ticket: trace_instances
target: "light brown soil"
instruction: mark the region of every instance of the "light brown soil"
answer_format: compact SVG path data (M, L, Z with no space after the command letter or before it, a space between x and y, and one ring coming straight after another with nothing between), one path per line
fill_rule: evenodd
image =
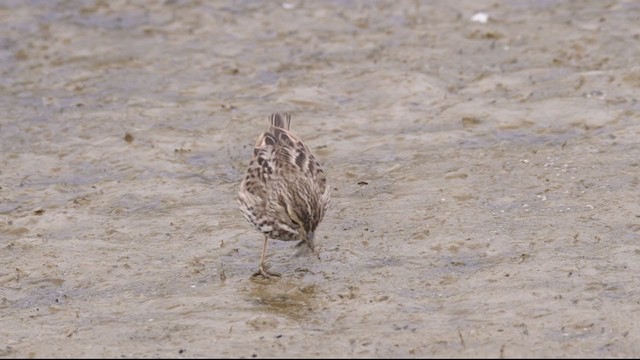
M114 2L2 2L0 14L0 357L610 357L640 357L640 92L640 5L633 1L285 1L163 1L143 6ZM263 239L240 215L235 198L256 137L267 127L267 116L276 110L293 112L292 128L320 158L332 187L332 206L316 234L320 258L290 258L293 243L271 241L267 261L283 278L254 280ZM486 24L470 20L479 11L490 15Z

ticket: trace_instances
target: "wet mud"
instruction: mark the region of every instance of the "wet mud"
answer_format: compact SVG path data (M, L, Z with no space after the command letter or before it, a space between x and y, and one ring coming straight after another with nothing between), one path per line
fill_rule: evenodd
M0 11L0 357L573 357L636 357L640 355L640 274L640 64L640 5L632 1L338 1L316 1L2 2ZM263 239L241 216L235 199L256 138L267 127L269 113L286 110L293 114L292 129L317 154L332 188L332 205L315 235L320 257L291 257L293 242L270 241L267 262L282 277L265 280L251 277L259 262Z

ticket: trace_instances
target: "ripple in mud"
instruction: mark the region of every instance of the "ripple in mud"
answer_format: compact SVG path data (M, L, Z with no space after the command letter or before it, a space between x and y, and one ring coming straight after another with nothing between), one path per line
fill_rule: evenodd
M318 294L318 286L314 284L307 285L301 284L298 281L286 279L269 279L267 280L255 278L251 282L251 287L248 293L250 299L256 306L262 310L296 320L300 320L308 318L314 314L314 309L318 309L319 303L317 296Z

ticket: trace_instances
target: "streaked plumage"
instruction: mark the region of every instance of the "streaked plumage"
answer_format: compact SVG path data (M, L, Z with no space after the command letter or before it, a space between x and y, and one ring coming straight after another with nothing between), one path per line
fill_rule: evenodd
M330 197L325 175L312 153L303 142L289 131L291 119L289 114L274 113L270 117L269 130L258 137L246 175L242 183L238 198L243 216L259 231L265 235L263 250L259 270L255 275L266 277L277 274L267 273L264 263L268 238L289 241L301 240L296 246L296 250L303 250L305 246L314 251L314 233L318 225L322 221L328 205Z

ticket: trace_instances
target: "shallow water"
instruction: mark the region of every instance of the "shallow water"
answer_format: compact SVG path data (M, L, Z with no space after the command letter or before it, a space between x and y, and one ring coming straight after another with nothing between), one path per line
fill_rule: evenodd
M320 2L213 2L95 3L10 1L0 4L0 152L0 357L634 357L640 355L637 275L640 252L640 161L638 5L629 1L589 2L529 1L495 2L342 1ZM319 157L332 187L332 205L316 234L320 258L291 258L293 243L270 241L267 263L283 277L266 280L250 278L258 263L263 239L241 218L235 198L255 141L273 111L293 112L292 128ZM487 24L469 20L480 10L490 15Z

